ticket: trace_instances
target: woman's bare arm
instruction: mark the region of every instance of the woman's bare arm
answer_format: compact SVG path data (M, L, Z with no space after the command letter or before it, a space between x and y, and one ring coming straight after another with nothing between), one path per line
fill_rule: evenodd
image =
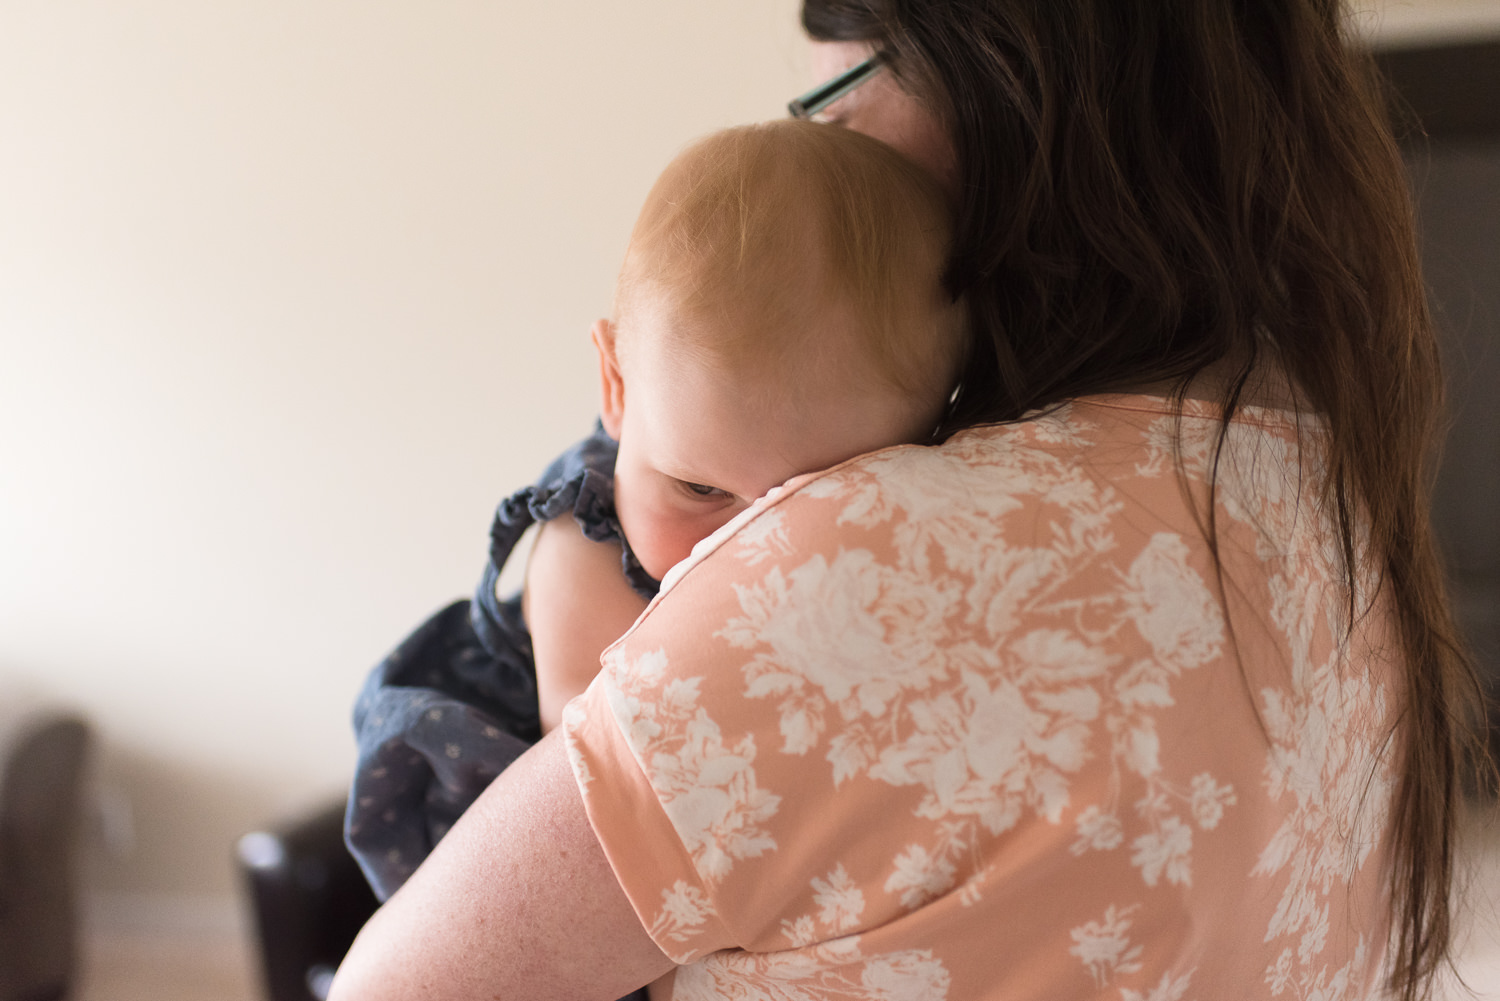
M468 810L419 869L363 929L336 976L329 1001L552 1001L610 1001L659 978L675 966L647 935L623 893L592 830L567 760L561 733L549 736L507 769Z
M621 569L621 546L589 540L570 516L543 523L527 565L523 610L532 639L543 732L549 732L559 724L564 705L587 687L599 670L601 652L631 626L647 604L630 586Z

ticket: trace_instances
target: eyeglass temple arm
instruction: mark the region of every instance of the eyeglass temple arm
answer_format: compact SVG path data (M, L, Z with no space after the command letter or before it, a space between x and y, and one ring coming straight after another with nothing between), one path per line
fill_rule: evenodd
M884 53L877 54L789 102L788 111L795 118L809 118L863 83L884 68L888 60Z

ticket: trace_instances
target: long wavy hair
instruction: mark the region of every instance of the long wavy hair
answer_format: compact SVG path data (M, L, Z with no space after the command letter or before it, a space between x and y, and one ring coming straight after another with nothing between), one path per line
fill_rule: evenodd
M1456 815L1482 693L1452 618L1429 518L1430 487L1442 408L1442 376L1416 250L1411 200L1372 61L1346 39L1340 0L804 0L803 25L815 40L866 41L887 52L897 78L947 125L958 159L955 236L945 275L948 289L968 300L977 337L942 432L1009 419L1081 395L1167 381L1182 399L1192 378L1212 366L1231 370L1220 401L1226 431L1255 372L1278 367L1329 431L1327 501L1340 537L1353 598L1357 557L1367 555L1391 604L1406 665L1393 813L1391 987L1405 1001L1429 995L1432 974L1448 958Z

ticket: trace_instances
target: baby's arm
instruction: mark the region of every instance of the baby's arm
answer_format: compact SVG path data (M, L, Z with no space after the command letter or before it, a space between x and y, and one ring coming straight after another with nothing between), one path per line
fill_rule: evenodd
M619 544L589 541L573 518L564 516L542 524L526 569L523 611L532 640L541 722L544 734L559 725L564 704L584 690L598 672L601 651L627 630L648 604L631 587L621 570L621 549Z

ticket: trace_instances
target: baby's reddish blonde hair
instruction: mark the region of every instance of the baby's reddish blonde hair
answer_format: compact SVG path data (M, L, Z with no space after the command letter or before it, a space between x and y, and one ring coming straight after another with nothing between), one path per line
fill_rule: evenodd
M856 349L871 363L864 368L903 392L947 401L967 342L966 310L944 292L941 277L951 232L948 204L934 180L883 143L835 125L786 120L727 129L695 142L673 160L652 188L634 229L617 286L614 311L623 357L640 328L651 323L652 307L665 303L673 316L671 350L728 366L729 371L748 375L781 372Z

